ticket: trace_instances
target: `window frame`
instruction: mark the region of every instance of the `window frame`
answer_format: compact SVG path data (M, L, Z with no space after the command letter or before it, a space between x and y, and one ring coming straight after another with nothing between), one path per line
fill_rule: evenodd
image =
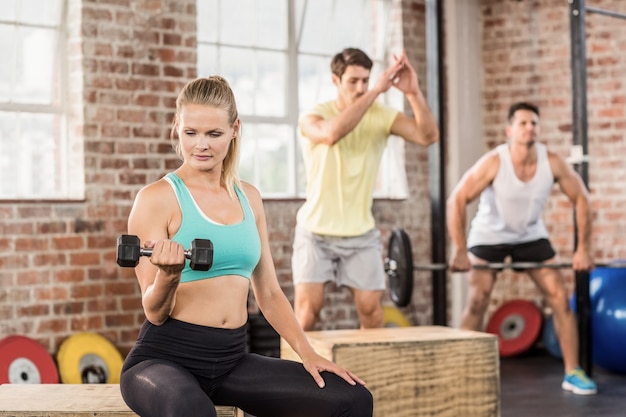
M0 101L0 112L12 113L21 119L22 115L50 115L56 121L52 124L58 126L50 132L56 151L55 160L58 169L55 169L54 186L47 193L36 193L31 190L20 195L21 187L17 186L17 193L11 194L0 194L0 201L56 201L83 200L85 187L84 178L84 164L82 147L73 146L73 142L69 134L69 104L68 21L68 0L59 0L59 19L57 24L25 22L16 14L13 19L1 19L0 24L12 26L17 30L24 28L29 28L53 30L56 34L56 49L52 56L53 76L50 80L51 85L52 99L50 103L46 104L15 101L12 93L7 101ZM22 147L22 137L19 132L22 121L17 121L18 135L12 139L18 141L18 147ZM17 54L12 57L12 66L17 66ZM33 164L27 171L33 172L38 168ZM17 68L13 68L13 73L17 75ZM82 178L77 183L76 178Z
M255 140L246 136L246 125L263 124L278 124L290 126L291 135L287 156L289 167L289 188L284 192L274 193L264 190L253 179L252 181L260 190L265 199L275 199L282 200L305 198L305 183L302 157L299 143L302 139L298 131L298 120L304 109L300 107L299 74L299 58L304 57L322 58L327 62L321 75L330 81L331 77L329 65L332 58L338 51L318 52L306 52L302 50L302 39L305 28L305 16L309 0L303 0L301 11L297 9L296 0L286 0L286 16L287 46L273 48L250 45L242 45L225 42L221 38L218 27L215 41L207 41L198 36L198 76L208 76L201 67L201 49L205 46L215 48L217 73L229 79L228 73L221 71L221 67L219 48L243 48L255 51L269 50L284 53L286 61L286 80L284 86L285 115L281 116L265 116L246 114L239 109L245 140ZM387 199L405 199L409 196L406 175L404 153L404 141L398 137L390 136L380 168L377 183L383 183L382 188L374 190L374 198ZM388 41L376 46L381 50L379 58L369 54L374 62L372 79L387 66L384 60L388 55L391 42ZM389 20L395 6L393 0L366 0L376 7L383 6L386 14L383 28L385 35L391 25ZM392 92L381 97L379 101L389 104L393 102L393 106L402 112L404 105L404 96L398 92ZM218 25L222 0L212 0L217 6ZM201 26L200 10L197 24ZM317 101L309 104L309 108L316 104Z

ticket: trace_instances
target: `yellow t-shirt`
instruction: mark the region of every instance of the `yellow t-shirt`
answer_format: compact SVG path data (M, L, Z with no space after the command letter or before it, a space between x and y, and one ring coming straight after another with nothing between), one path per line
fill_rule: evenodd
M391 127L399 111L376 102L368 110L358 124L349 134L333 145L316 144L304 138L302 148L307 180L306 193L306 201L297 213L297 224L305 229L317 234L349 237L363 234L376 227L371 210L375 183L381 158L389 136ZM315 114L327 119L340 113L334 101L320 104L307 114Z

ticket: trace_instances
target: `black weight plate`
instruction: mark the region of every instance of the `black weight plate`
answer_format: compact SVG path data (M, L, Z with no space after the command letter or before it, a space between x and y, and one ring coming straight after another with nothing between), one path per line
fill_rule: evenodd
M393 230L389 240L388 251L388 258L389 266L395 265L395 268L389 268L387 272L389 277L390 294L392 300L397 307L405 307L410 304L413 290L413 278L414 268L412 258L412 250L410 240L406 232L402 229L398 229Z
M261 313L257 314L249 315L248 322L248 347L250 352L273 357L280 357L280 336L276 331L269 323Z

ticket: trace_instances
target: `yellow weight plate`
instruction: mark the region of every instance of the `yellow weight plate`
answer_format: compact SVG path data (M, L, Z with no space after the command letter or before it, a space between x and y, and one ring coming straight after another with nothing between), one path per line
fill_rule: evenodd
M400 310L392 306L383 306L384 322L384 327L410 327L411 325L409 321Z
M93 383L104 383L115 384L119 382L123 359L117 348L105 337L96 333L83 332L72 335L62 342L56 356L61 382L70 384Z

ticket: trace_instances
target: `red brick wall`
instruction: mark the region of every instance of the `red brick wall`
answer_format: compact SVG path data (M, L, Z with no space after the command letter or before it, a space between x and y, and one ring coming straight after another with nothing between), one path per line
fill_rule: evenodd
M507 108L513 101L526 100L539 104L541 112L542 140L553 150L567 157L572 143L572 83L570 67L570 38L569 3L559 0L512 1L492 0L481 0L483 34L483 103L486 144L490 147L504 140L504 129ZM624 133L626 129L626 33L624 21L599 15L587 14L588 115L589 119L589 180L593 209L593 245L596 262L605 262L626 257L626 243L623 238L626 231L626 194L619 184L626 175L626 164L623 157L626 151ZM555 247L560 253L562 262L571 262L573 243L572 206L556 188L545 216ZM492 302L494 308L505 300L518 297L533 299L540 303L542 298L526 276L506 273L498 282ZM587 5L626 13L626 3L621 0L588 0ZM568 287L573 291L573 273L565 271Z
M179 165L168 140L176 95L185 82L195 77L195 0L70 0L70 82L71 134L84 148L86 193L84 202L0 202L0 338L12 334L29 336L41 342L51 353L55 353L63 339L82 330L104 334L125 354L133 344L143 318L138 287L132 268L119 268L115 262L116 238L126 231L126 221L134 196L143 185L156 180ZM426 260L430 249L427 155L424 149L410 145L406 155L411 197L406 201L376 201L374 210L385 240L393 227L403 226L414 239L415 256ZM271 243L280 282L288 296L292 297L290 261L295 213L302 201L266 201L266 207ZM404 34L411 61L419 63L420 79L425 80L423 29L423 10L421 1L407 1L403 10L408 27ZM324 311L324 328L355 327L357 323L349 292L342 290L328 292L328 306ZM421 296L427 284L416 286L416 312L408 311L415 321L425 323L430 303Z

